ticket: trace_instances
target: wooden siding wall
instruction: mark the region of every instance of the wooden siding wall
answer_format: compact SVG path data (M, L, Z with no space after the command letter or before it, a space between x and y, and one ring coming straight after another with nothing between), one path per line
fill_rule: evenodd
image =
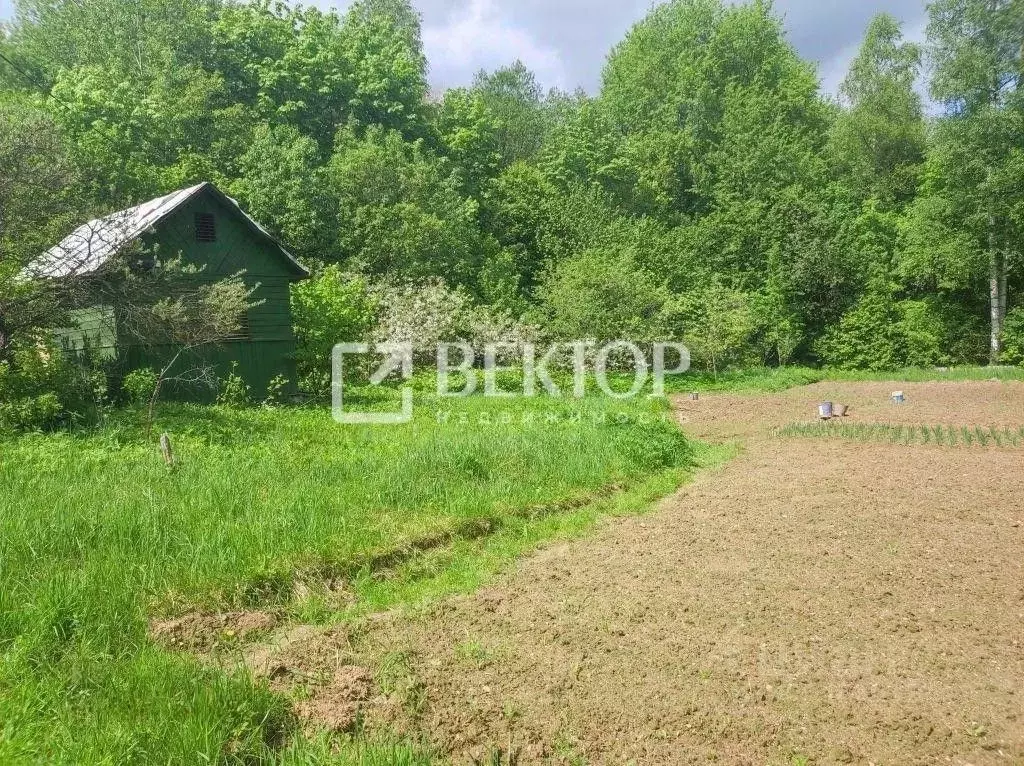
M71 311L70 316L72 327L56 330L55 334L58 344L70 352L82 352L88 347L101 359L113 359L116 355L116 339L114 313L112 306L93 306Z
M201 363L215 367L218 377L225 377L234 361L238 363L238 372L251 388L254 396L260 398L265 396L268 382L280 374L295 383L295 345L289 299L290 283L297 278L294 270L273 244L253 231L248 224L214 195L207 192L190 201L158 226L146 243L157 247L162 258L171 258L180 254L185 262L204 267L197 279L215 281L244 271L244 280L250 286L259 285L253 300L261 302L247 313L250 339L230 342L219 347L206 349ZM135 348L124 349L128 369L163 366L173 355L173 350L166 348ZM196 213L214 213L216 222L216 242L196 242L195 217ZM190 398L209 399L210 391L198 390L176 392ZM197 366L199 360L183 362L185 370Z

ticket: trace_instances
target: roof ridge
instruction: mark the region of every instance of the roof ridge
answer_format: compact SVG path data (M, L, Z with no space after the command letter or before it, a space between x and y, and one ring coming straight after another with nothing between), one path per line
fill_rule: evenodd
M56 278L77 276L96 272L117 252L172 214L199 193L207 189L232 206L258 234L270 240L293 265L301 275L308 276L306 269L265 229L245 212L237 202L208 181L193 185L89 221L80 226L57 245L51 248L33 262L26 270L29 275L38 278Z

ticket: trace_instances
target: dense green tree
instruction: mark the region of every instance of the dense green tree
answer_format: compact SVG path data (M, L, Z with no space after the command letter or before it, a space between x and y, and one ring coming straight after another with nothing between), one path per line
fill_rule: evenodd
M589 249L561 262L548 274L540 291L542 314L546 329L554 338L567 341L588 340L604 343L620 340L647 341L663 340L665 331L664 313L671 296L655 276L642 269L630 253L601 249Z
M292 125L316 141L324 150L329 150L338 125L345 123L353 113L353 100L357 91L356 65L346 48L341 19L334 13L326 14L315 8L293 7L262 0L248 4L229 4L220 11L212 28L213 50L210 67L222 74L231 100L248 108L262 119Z
M690 348L694 360L705 365L717 378L718 371L731 362L741 361L751 335L755 330L754 316L750 296L739 290L726 286L715 277L677 301L672 310L674 323L680 326L681 335Z
M147 199L204 180L224 183L230 157L250 136L251 122L227 101L222 77L191 66L160 73L147 83L133 79L114 80L105 69L92 65L59 72L52 90L52 113L74 148L77 161L84 167L96 194L107 200L109 206Z
M74 148L77 162L83 167L84 183L111 206L149 196L198 180L222 180L226 164L224 135L232 136L230 144L236 146L246 139L245 121L229 99L222 76L203 67L213 48L209 32L218 5L204 0L142 0L128 4L120 0L98 0L94 2L18 0L16 20L7 46L23 81L47 94L54 118Z
M322 163L317 142L290 126L264 126L257 127L250 147L238 161L239 178L230 187L252 216L266 225L300 256L320 261L332 259L336 240L336 205L333 201L327 173Z
M371 294L366 279L357 275L344 273L337 265L330 265L310 279L299 284L292 290L291 303L298 344L297 361L298 371L304 390L319 391L329 390L329 375L332 350L337 343L367 342L373 329L378 309L377 301Z
M549 123L545 113L544 94L533 73L520 61L515 61L511 66L500 68L490 73L482 71L477 74L472 89L480 98L494 125L495 150L503 167L519 161L534 161L544 144Z
M552 230L556 227L558 192L539 168L523 163L516 163L487 184L483 193L481 218L484 226L514 258L522 289L527 293L533 290L544 267L558 257L550 249L551 238L561 239L560 234Z
M838 176L851 191L856 200L877 199L888 205L902 206L912 199L915 194L926 149L926 130L921 99L915 88L922 56L919 46L903 41L899 23L886 13L872 19L861 49L840 89L846 108L839 114L832 131L832 156Z
M498 125L496 117L488 108L482 95L477 90L465 88L455 88L447 91L438 108L434 124L446 153L460 173L464 188L470 194L479 194L484 184L498 174L502 161L498 143Z
M929 161L927 194L942 197L945 209L958 211L959 229L970 233L968 239L958 235L959 255L975 263L982 252L987 263L987 284L990 324L990 360L997 364L1001 353L1002 326L1008 309L1010 266L1018 255L1019 234L1015 226L1022 199L1019 155L1024 136L1019 88L1022 74L1022 40L1024 36L1024 5L1014 0L937 0L929 5L930 20L928 30L934 72L931 85L932 95L946 106L947 113L936 131L933 153ZM936 205L924 205L925 212L933 210Z
M82 66L99 68L115 80L131 78L144 82L178 67L194 65L208 57L211 43L208 31L219 3L213 0L96 0L18 0L11 42L20 64L39 76L40 83L51 86L61 69L74 69Z
M353 68L355 87L351 103L353 118L365 125L380 125L398 130L408 137L421 137L425 135L425 107L428 88L426 75L427 65L422 43L420 18L409 0L356 0L345 15L342 28L342 50Z
M603 157L586 164L602 169L596 180L614 178L607 187L617 189L616 198L637 214L653 216L671 225L693 228L692 234L675 238L680 247L694 249L673 256L679 268L666 275L675 290L688 291L695 280L689 264L702 264L707 275L719 273L755 292L770 289L773 299L764 302L766 321L778 327L802 328L807 322L800 316L817 313L814 299L822 292L818 269L808 268L830 251L831 196L827 191L823 148L829 113L818 97L815 74L786 41L780 24L764 3L730 8L712 0L674 0L655 9L613 52L605 72L602 102L623 136L613 158ZM774 342L775 354L793 345L791 329L784 344ZM625 184L632 185L631 193L622 193ZM843 272L830 269L829 279Z
M49 116L20 97L0 96L0 363L6 358L16 344L31 343L35 331L58 324L66 302L55 284L23 279L24 268L77 223L75 217L88 212L88 203L77 186L80 174L68 154L65 140Z
M339 133L335 153L329 165L329 183L338 203L338 251L351 267L363 269L374 275L392 275L408 278L441 277L454 285L473 286L483 245L477 221L478 205L474 199L463 197L458 180L445 161L429 154L420 142L408 144L397 131L374 126L361 138L350 128Z
M595 184L621 200L628 200L635 182L621 162L617 161L617 153L623 137L603 99L581 97L572 104L563 105L561 118L555 122L539 163L548 177L561 188L584 184Z
M513 65L490 72L478 72L471 87L448 90L437 112L436 124L445 150L466 177L467 187L472 193L479 193L485 182L496 177L501 170L517 163L536 163L554 127L572 111L576 98L555 92L546 97L532 72L517 60Z

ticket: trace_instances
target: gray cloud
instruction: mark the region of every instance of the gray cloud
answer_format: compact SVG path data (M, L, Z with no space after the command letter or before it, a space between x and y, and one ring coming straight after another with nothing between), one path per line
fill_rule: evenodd
M416 0L424 20L424 37L431 61L431 80L436 89L468 83L476 69L496 67L520 58L535 70L544 85L571 89L579 85L594 93L600 84L600 74L609 51L651 7L650 0L621 0L600 3L593 0ZM826 90L834 93L858 47L868 22L877 13L888 12L903 22L906 34L913 39L922 39L926 12L922 0L776 0L775 9L782 16L788 37L803 57L818 63ZM334 0L334 6L346 6L345 0ZM327 6L332 0L318 0Z
M469 83L477 69L501 66L519 58L532 68L545 86L572 89L579 85L594 93L599 85L601 70L608 52L650 8L649 0L429 0L414 0L424 19L424 38L431 67L431 83L438 89ZM818 63L825 89L834 92L857 48L872 15L886 10L903 22L908 38L922 39L925 16L924 0L776 0L775 9L782 16L790 40L804 57ZM344 9L352 0L313 0L318 6ZM0 18L11 17L13 0L0 0Z
M824 86L830 92L834 92L845 75L849 64L855 55L867 26L873 16L879 13L888 12L903 23L904 34L909 39L919 42L923 41L926 16L924 0L847 0L828 2L817 2L813 0L777 0L776 9L783 17L788 37L803 57L818 63Z

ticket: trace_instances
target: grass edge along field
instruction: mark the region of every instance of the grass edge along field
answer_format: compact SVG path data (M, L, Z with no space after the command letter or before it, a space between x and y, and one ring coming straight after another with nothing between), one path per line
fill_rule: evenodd
M506 569L519 557L545 546L584 537L605 519L642 515L656 509L657 502L675 492L699 471L714 470L736 454L738 446L695 443L693 466L666 469L620 491L599 497L570 511L531 519L523 518L485 538L460 542L428 553L382 579L368 578L354 584L360 600L370 609L331 614L317 611L317 604L311 603L291 615L292 620L348 624L358 631L361 616L389 608L405 609L413 619L443 597L474 592ZM407 740L368 738L358 731L353 734L314 733L307 737L297 736L284 748L272 755L280 764L318 763L360 766L425 766L448 762L433 755L428 746Z
M429 407L421 410L410 430L349 429L342 438L325 412L169 407L158 426L174 432L180 463L169 471L131 422L116 421L92 434L29 435L0 446L0 680L0 762L98 763L287 760L301 750L301 762L402 762L387 744L380 750L361 742L342 750L299 741L286 701L244 678L230 677L152 645L146 633L150 616L196 608L223 609L239 606L289 608L297 572L346 571L372 611L475 587L517 555L551 539L581 534L601 516L640 512L684 481L694 459L713 462L725 453L690 448L663 402L618 403L595 398L574 402L547 399L496 401L472 398L453 405L469 409L468 429L456 419L441 423ZM460 540L407 562L382 585L369 571L350 568L357 555L405 543L502 510L513 521L480 538ZM624 488L592 503L569 504L565 513L515 515L514 510L590 498L609 487ZM541 415L529 421L513 419L496 439L494 408ZM307 603L292 618L337 619L344 616ZM332 508L363 510L339 521Z

